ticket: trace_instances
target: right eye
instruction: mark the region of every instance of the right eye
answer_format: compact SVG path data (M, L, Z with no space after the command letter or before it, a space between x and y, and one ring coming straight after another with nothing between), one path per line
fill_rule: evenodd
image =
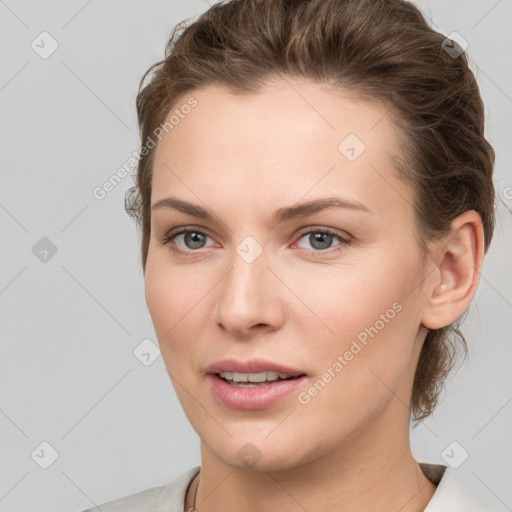
M188 228L183 228L168 234L166 236L160 243L163 245L169 245L169 249L175 252L185 254L193 252L199 252L196 250L205 248L206 239L210 237L205 233L193 227ZM176 243L176 240L181 240L182 244Z

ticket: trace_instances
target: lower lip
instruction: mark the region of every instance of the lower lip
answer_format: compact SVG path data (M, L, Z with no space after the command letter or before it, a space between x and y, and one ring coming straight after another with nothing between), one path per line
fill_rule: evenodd
M251 387L234 386L229 384L223 379L217 375L211 374L207 376L210 382L212 392L216 399L223 405L231 408L251 410L263 409L271 406L297 390L303 383L306 377L305 376L294 378L295 379L273 381L268 384Z

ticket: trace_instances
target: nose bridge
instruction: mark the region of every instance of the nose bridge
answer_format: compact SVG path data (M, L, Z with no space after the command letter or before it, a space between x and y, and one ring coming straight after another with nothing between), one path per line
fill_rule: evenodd
M268 254L264 252L263 247L252 237L247 237L237 246L232 258L232 269L227 279L226 285L228 288L227 292L239 303L248 302L253 299L257 299L259 294L263 293L265 281L269 272L267 268L268 261Z
M246 331L256 324L275 324L278 319L278 310L277 305L270 295L275 288L269 284L269 279L275 278L267 267L269 263L267 254L259 243L253 237L247 237L236 248L232 255L230 271L223 281L216 308L216 321L227 329L241 333Z

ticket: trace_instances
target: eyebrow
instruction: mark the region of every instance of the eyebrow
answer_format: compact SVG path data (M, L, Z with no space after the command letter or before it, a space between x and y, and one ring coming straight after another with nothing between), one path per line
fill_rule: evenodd
M320 198L289 207L284 207L279 209L274 213L273 220L275 224L285 221L307 216L329 208L342 208L369 213L373 213L368 207L357 201L345 199L336 196ZM154 211L162 209L170 208L201 219L213 220L214 215L204 208L171 196L159 200L152 205L151 210Z

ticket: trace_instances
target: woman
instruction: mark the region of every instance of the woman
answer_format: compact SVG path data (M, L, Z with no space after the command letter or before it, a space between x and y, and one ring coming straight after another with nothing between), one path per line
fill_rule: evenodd
M183 409L201 440L201 466L189 469L174 482L101 505L102 511L213 511L266 510L487 511L457 480L451 467L416 462L410 450L409 425L431 415L457 350L465 342L452 337L474 295L494 227L493 149L485 138L483 107L476 82L460 46L429 27L417 8L400 0L246 0L216 4L189 26L177 25L169 41L165 60L152 66L152 79L139 91L137 106L142 136L137 184L127 197L127 209L141 225L147 303L166 366Z

